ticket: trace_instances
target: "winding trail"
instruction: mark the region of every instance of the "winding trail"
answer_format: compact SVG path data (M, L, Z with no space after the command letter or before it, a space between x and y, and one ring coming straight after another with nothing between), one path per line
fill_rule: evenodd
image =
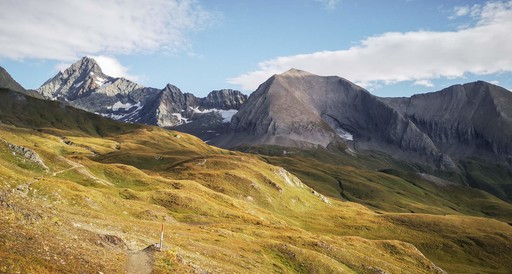
M55 172L51 175L55 176L59 174L70 170L77 169L78 172L83 175L99 183L106 185L112 185L112 183L103 180L97 177L89 171L86 167L79 163L70 160L64 157L60 156L59 155L59 159L64 161L68 164L71 165L71 168L66 169Z
M127 257L128 261L127 266L126 273L131 274L148 274L152 273L153 269L153 263L152 254L143 250L139 251L131 252L127 253Z

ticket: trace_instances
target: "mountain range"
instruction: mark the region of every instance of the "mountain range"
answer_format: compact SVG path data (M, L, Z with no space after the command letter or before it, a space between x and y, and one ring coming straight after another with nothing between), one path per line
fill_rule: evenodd
M214 145L229 148L241 146L268 145L307 148L318 146L326 148L339 147L355 151L382 151L396 158L428 164L443 170L458 170L457 161L464 158L476 156L494 159L512 164L512 146L510 142L512 135L512 93L500 87L483 82L452 86L441 91L404 98L379 98L347 80L336 76L324 77L293 69L280 75L275 75L260 86L247 101L247 96L238 91L229 89L213 91L204 98L198 98L190 93L184 93L177 87L169 84L161 90L143 86L123 78L115 78L104 74L93 58L84 57L43 84L37 91L46 99L64 101L75 107L121 121L175 128L193 134Z
M405 98L379 98L340 77L324 77L297 70L273 76L242 102L237 91L214 91L204 98L198 98L169 84L161 90L141 86L127 80L103 75L90 58L84 58L73 68L84 73L61 72L37 91L24 90L5 70L0 70L0 254L0 272L69 273L228 273L399 273L405 271L413 273L508 273L512 265L512 234L511 171L509 157L510 91L482 82L454 86L438 92ZM192 131L208 143L183 132L145 125L140 121L157 126L160 121L176 121L171 128ZM166 227L162 253L157 251L162 223ZM236 148L229 151L207 144ZM133 122L125 124L106 117ZM129 91L118 90L124 87L137 87Z
M452 86L437 92L415 95L408 98L384 98L375 96L366 90L345 79L335 76L324 77L295 69L271 77L248 97L239 91L227 89L212 91L204 98L199 98L170 84L161 89L146 87L123 78L116 78L104 74L93 58L84 57L46 82L32 94L46 99L60 101L83 110L125 122L153 125L174 129L195 135L212 145L233 149L244 147L273 146L304 149L319 148L346 153L378 152L419 167L419 171L436 170L450 174L462 174L460 182L479 186L488 184L472 175L468 180L466 160L475 158L490 160L503 166L508 171L512 165L512 96L511 92L498 86L482 81ZM507 187L499 187L494 193L512 200L512 194ZM12 88L27 92L11 78Z
M65 102L72 106L107 117L126 122L153 125L164 127L172 127L193 121L208 113L220 119L213 121L221 123L237 110L248 97L239 91L226 89L213 91L204 98L198 98L192 94L183 92L178 88L169 84L162 89L146 87L126 79L112 77L103 73L100 67L93 58L84 57L66 69L47 81L36 91L46 99Z

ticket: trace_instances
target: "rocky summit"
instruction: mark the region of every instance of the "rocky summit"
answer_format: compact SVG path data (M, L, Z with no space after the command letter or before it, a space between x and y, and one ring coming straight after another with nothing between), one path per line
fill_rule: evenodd
M117 120L133 123L141 123L166 127L172 127L191 122L199 118L207 112L222 117L224 111L236 112L245 100L247 96L236 90L223 90L213 91L205 98L198 98L192 94L183 92L178 88L169 84L161 90L156 88L146 87L126 79L112 77L105 74L93 58L84 57L68 68L47 81L36 91L46 99L61 101L78 108Z

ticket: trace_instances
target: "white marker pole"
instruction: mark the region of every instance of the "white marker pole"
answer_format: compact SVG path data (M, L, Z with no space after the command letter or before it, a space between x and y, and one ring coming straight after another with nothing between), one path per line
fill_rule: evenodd
M164 224L162 223L161 235L160 240L160 245L159 247L161 252L163 250L163 246L164 232Z

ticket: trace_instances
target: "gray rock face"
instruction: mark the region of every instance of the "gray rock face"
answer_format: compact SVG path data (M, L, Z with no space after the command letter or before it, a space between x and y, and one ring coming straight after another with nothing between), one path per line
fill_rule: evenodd
M84 57L72 65L64 71L59 73L54 77L43 84L38 90L45 98L54 100L59 99L69 101L73 101L77 99L86 97L96 92L103 93L109 96L116 95L115 91L121 90L127 92L141 87L132 82L130 86L129 80L110 77L104 74L98 64L92 58ZM131 86L132 90L124 89ZM109 87L113 85L115 87Z
M168 85L163 89L148 88L123 78L115 78L104 74L93 58L84 57L65 70L43 84L37 91L46 99L57 100L68 103L72 106L107 117L131 123L141 123L168 127L172 127L194 121L194 117L198 118L201 114L215 110L238 109L247 97L237 90L226 90L214 91L205 98L198 98L189 93L184 93L175 86Z
M233 147L243 145L278 145L296 147L305 147L318 146L327 147L345 142L357 150L375 150L385 152L398 158L427 163L442 169L452 170L457 169L454 159L460 156L469 156L483 151L490 155L500 155L506 158L511 154L511 117L512 99L509 91L482 82L453 87L434 94L419 95L408 98L379 98L346 80L338 77L322 77L293 69L283 74L273 76L255 91L232 119L230 132L213 139L211 143L225 147Z
M436 147L453 157L460 158L476 155L494 157L498 156L504 158L512 156L512 92L488 83L480 81L461 85L457 85L432 93L417 95L407 98L381 98L381 100L394 108L415 124L421 131L428 135Z
M99 66L93 58L84 57L62 72L60 72L54 77L45 82L37 91L46 99L63 101L75 107L104 116L120 120L126 119L126 117L141 108L140 99L141 99L140 92L143 90L149 93L145 97L151 95L152 90L145 90L138 84L123 78L115 78L104 74Z
M236 110L240 109L241 105L247 100L247 96L243 94L239 91L230 89L224 89L220 90L215 90L210 93L207 97L201 100L201 107L204 109L214 109L214 108L226 110L232 109L236 109Z
M309 94L307 90L320 83L302 77L310 78L309 73L293 70L284 74L274 76L262 85L254 92L236 115L232 119L231 127L235 133L243 133L239 136L246 135L240 139L236 138L232 139L235 145L250 144L273 144L287 146L309 147L317 145L327 147L332 141L341 141L334 130L324 121L315 105L315 96L323 96L319 94Z
M157 125L163 127L170 127L182 124L187 123L189 118L191 118L192 108L197 107L198 105L197 99L194 95L187 93L184 94L180 89L175 86L168 84L163 90L159 91L157 95L152 98L144 105L136 122Z
M193 123L186 127L186 132L193 131L198 127L202 127L202 122L204 122L204 118L213 116L222 118L215 122L226 123L219 113L223 110L237 110L243 103L247 97L238 91L232 90L227 90L213 91L204 98L198 98L189 93L184 93L178 88L169 84L145 105L141 112L140 118L137 122L156 125L164 127L173 127L183 125L189 123ZM202 120L196 123L196 120Z

